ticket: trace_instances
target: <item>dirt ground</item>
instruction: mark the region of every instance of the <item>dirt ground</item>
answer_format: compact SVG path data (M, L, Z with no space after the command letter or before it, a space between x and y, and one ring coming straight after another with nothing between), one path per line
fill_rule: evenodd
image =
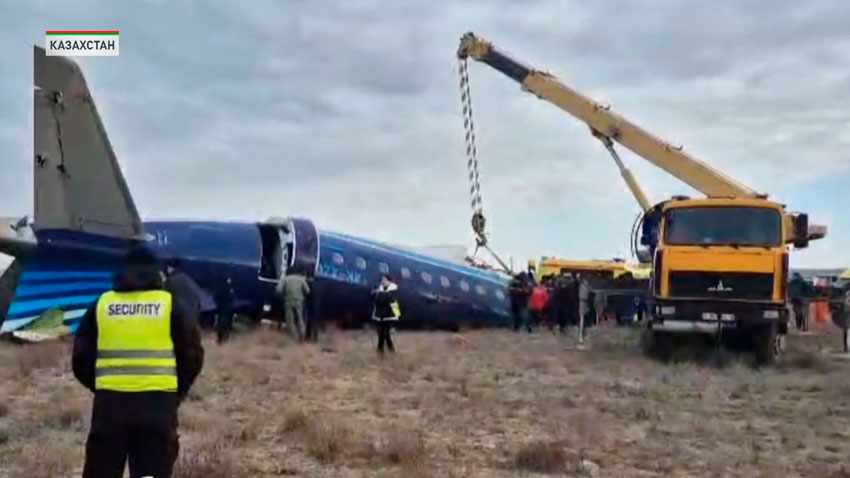
M471 331L461 333L397 332L398 353L380 360L374 351L375 337L368 331L331 332L319 344L299 345L268 329L242 334L223 347L206 339L207 361L201 377L181 411L181 454L175 477L458 477L575 476L630 477L652 476L819 477L850 477L850 380L850 364L824 356L824 349L840 344L837 335L790 336L788 353L775 368L756 370L747 356L721 352L708 359L665 364L643 357L637 331L622 329L594 329L588 350L578 351L572 339L547 332ZM91 396L73 380L69 367L69 343L32 346L0 345L0 478L80 476Z

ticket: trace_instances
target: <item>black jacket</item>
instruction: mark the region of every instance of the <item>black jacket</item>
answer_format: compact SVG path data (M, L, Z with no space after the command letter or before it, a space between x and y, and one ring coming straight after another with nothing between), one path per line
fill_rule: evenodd
M174 346L178 379L178 396L185 397L203 367L204 354L199 328L191 313L187 312L184 303L175 299L172 306L171 323L171 336ZM93 392L95 391L95 365L97 357L97 345L98 331L96 319L97 300L88 309L81 322L74 340L72 363L73 372L78 381ZM161 290L163 285L159 270L153 266L130 266L121 271L114 279L113 289L118 292Z
M510 282L508 286L509 295L511 300L511 303L514 308L523 308L527 307L529 298L531 293L531 287L526 278L521 275L516 275Z
M318 322L321 312L321 285L317 279L308 279L308 283L310 291L307 298L307 317L314 322Z
M380 286L371 292L374 300L373 320L383 321L386 320L393 320L397 318L392 310L392 304L398 300L398 289L396 284L390 283L387 288L381 288Z
M195 314L192 317L195 321L200 313L201 305L200 288L194 280L186 274L178 270L166 277L165 289L171 293L175 300L182 301L185 306L186 311L192 314Z
M215 298L217 312L221 315L233 315L233 303L234 293L232 285L226 282L222 282L216 291Z

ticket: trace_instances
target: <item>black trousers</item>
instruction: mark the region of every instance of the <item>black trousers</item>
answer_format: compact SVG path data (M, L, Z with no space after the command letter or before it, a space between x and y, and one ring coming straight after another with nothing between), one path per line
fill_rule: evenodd
M320 327L319 322L318 316L308 307L305 311L306 325L306 340L314 342L318 341L318 332Z
M233 312L225 311L218 314L216 325L217 341L220 344L228 340L233 326Z
M797 330L801 330L801 331L806 329L806 322L805 309L802 302L796 300L792 301L793 309Z
M380 321L376 322L378 337L378 344L377 348L378 352L383 353L386 345L390 352L394 352L395 350L391 335L391 329L394 324L393 321Z
M523 320L522 311L521 307L517 306L512 306L513 327L515 331L519 330L523 324Z
M83 478L123 478L125 465L129 460L130 478L139 478L150 476L157 478L170 478L179 452L179 441L177 432L178 420L177 410L179 402L176 394L159 392L127 393L99 391L95 394L90 431L86 445L86 453Z
M570 315L571 309L570 304L564 301L558 300L553 305L553 313L558 326L562 330L566 329L567 326L570 319Z
M514 331L519 331L521 327L525 326L525 327L528 332L532 332L532 314L530 310L526 307L512 307L512 311Z

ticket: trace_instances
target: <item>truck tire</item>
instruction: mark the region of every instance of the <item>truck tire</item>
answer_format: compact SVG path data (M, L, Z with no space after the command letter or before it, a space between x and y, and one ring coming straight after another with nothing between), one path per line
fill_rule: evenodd
M672 339L669 333L651 329L650 327L645 327L642 336L642 342L644 353L649 357L666 362L672 358L674 346Z
M773 365L781 354L783 337L778 333L778 329L776 324L768 324L760 327L754 331L754 343L756 364L760 366Z

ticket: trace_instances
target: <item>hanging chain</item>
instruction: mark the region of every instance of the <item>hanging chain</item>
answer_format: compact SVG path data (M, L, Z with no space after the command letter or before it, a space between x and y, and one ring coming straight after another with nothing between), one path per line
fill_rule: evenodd
M485 226L481 196L479 171L470 91L467 61L465 58L458 61L458 70L460 78L460 87L465 135L466 151L471 200L470 204L473 212L472 227L477 237L478 246L486 245Z

